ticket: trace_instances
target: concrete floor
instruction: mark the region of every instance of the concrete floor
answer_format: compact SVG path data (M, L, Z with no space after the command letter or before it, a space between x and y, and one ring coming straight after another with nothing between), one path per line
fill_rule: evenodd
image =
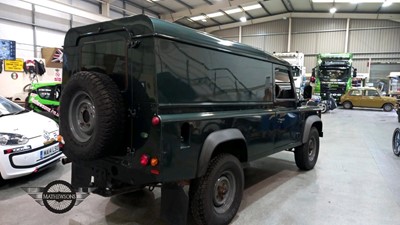
M323 115L324 129L324 136L321 140L320 155L316 166L313 171L305 172L297 170L292 152L284 152L253 162L250 168L245 169L246 184L242 203L239 211L232 224L239 225L292 225L357 224L364 225L369 224L384 225L400 224L400 159L392 153L391 142L393 130L400 125L395 112L384 112L380 110L357 109L349 110L338 109ZM160 190L145 191L105 198L92 194L80 204L65 214L60 215L51 213L44 207L40 206L19 187L44 187L50 182L57 179L70 180L70 166L59 165L53 168L34 175L9 181L0 186L0 224L12 225L17 224L41 225L45 224L70 225L92 224L155 225L165 225L158 216L160 205ZM194 225L190 217L188 224Z

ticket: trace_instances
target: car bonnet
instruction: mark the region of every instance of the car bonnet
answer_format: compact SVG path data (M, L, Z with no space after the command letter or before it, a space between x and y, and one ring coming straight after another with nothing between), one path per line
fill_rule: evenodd
M23 135L27 137L27 138L31 138L42 135L46 132L51 132L58 131L58 126L56 122L46 117L31 111L32 112L23 113L16 115L7 115L0 118L0 133L13 133Z

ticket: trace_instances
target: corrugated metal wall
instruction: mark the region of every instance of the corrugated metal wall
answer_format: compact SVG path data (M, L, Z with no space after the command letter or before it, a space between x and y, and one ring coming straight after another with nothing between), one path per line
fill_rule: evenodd
M372 62L400 62L400 23L387 20L367 20L351 19L349 25L348 52L354 53L354 65L358 70L359 73L367 73L369 70L368 63L370 58ZM340 53L345 52L346 34L347 19L322 19L292 18L291 43L290 50L302 52L305 54L305 64L307 68L307 73L310 73L312 68L316 66L316 57L318 53ZM288 48L288 34L289 20L279 20L275 21L252 25L242 26L242 43L250 45L268 52L287 52ZM239 39L239 28L226 29L213 32L214 35L238 41Z

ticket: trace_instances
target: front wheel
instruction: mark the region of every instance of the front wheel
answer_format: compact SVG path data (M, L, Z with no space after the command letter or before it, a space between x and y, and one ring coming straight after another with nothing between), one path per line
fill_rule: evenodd
M229 224L236 214L239 208L242 199L244 183L244 175L239 160L234 156L227 154L222 154L212 159L207 170L206 174L202 177L195 180L191 183L190 190L191 199L190 204L192 215L197 224L209 225L218 224L218 225Z
M351 109L353 106L351 102L347 101L343 103L343 108L346 109Z
M393 152L396 156L400 156L400 129L398 128L397 127L394 131L392 139L392 146Z
M314 127L312 127L310 131L308 141L302 145L298 147L295 148L295 162L299 169L304 170L312 170L315 165L317 161L319 153L319 135L318 130Z

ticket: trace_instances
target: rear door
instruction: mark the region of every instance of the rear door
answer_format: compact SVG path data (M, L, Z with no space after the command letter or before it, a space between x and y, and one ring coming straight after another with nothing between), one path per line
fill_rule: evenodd
M378 108L382 106L382 99L377 90L365 90L364 93L363 100L362 102L364 107Z

